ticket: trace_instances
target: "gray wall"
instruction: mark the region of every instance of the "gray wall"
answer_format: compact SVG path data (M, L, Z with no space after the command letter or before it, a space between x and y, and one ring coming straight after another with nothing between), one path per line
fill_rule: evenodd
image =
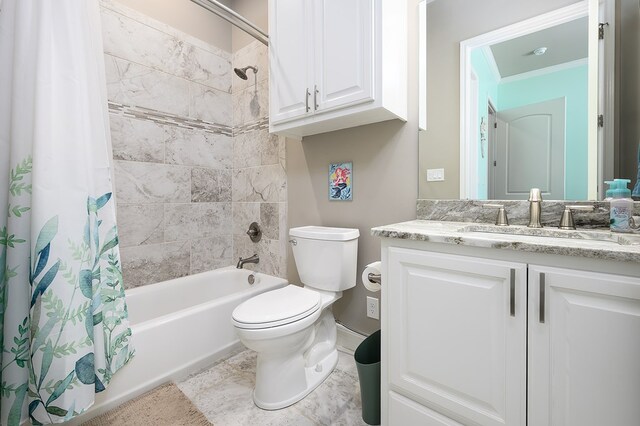
M419 198L459 198L459 99L460 95L459 42L499 28L574 3L576 0L541 0L535 1L515 0L488 0L480 1L458 0L437 0L427 5L428 24L427 57L427 130L420 135L419 190ZM445 168L445 182L426 182L426 168Z
M243 16L263 31L268 33L268 0L233 0L231 7L238 13ZM253 42L255 39L243 31L233 26L232 33L232 51L235 52Z
M232 40L231 25L224 20L209 12L189 0L115 0L120 3L159 21L163 22L187 34L191 35L228 52L232 52ZM218 0L228 6L233 2L230 0Z
M366 295L380 297L380 293L369 293L359 280L365 265L380 258L380 240L370 235L370 228L380 225L414 219L416 215L417 173L417 156L418 152L417 135L417 1L410 0L408 11L409 50L410 54L408 79L409 117L406 123L396 120L306 137L301 141L287 140L287 173L289 189L289 227L308 225L320 225L358 228L360 232L358 259L358 283L355 288L345 292L342 299L334 304L334 313L337 320L357 331L368 334L380 328L379 321L366 318ZM329 162L353 161L353 202L328 201L328 172ZM300 282L290 251L289 256L288 279L292 282Z

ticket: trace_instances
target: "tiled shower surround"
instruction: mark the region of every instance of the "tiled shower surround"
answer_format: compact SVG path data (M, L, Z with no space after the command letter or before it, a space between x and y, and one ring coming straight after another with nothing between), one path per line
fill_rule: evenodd
M118 224L125 286L131 288L235 264L239 256L260 255L260 264L248 266L269 274L283 276L286 272L286 183L284 139L268 134L268 71L266 47L257 41L232 54L205 43L110 0L101 2L107 85L113 149ZM251 242L245 232L253 220L263 227L263 240L256 244ZM257 80L250 70L248 81L239 80L232 68L247 65L258 66Z

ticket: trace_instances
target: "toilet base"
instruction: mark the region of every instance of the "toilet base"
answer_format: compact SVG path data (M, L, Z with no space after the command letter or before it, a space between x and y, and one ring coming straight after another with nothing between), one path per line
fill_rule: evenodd
M316 364L312 366L303 368L306 380L307 387L295 395L285 400L274 403L270 403L263 401L256 397L256 393L254 388L253 397L254 403L260 408L266 410L276 410L284 408L293 404L301 400L314 390L331 374L338 362L338 354L335 348L330 353Z

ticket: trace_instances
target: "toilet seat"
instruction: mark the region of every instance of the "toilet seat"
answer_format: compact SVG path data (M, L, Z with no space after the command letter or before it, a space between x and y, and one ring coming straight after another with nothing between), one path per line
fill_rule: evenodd
M269 291L256 296L240 304L232 313L232 322L237 327L245 329L262 329L276 327L290 324L310 316L321 309L321 294L315 291L293 285L289 285L280 289Z

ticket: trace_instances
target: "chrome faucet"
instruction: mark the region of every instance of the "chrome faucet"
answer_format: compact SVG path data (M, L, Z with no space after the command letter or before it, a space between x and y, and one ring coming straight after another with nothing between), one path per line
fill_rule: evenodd
M530 218L529 222L528 227L533 228L542 228L541 221L540 223L541 215L541 203L542 199L541 192L539 188L531 188L528 201L530 202Z
M242 269L244 265L248 263L252 263L256 264L259 263L259 257L256 253L252 256L244 259L240 257L236 267L238 268L236 269Z

